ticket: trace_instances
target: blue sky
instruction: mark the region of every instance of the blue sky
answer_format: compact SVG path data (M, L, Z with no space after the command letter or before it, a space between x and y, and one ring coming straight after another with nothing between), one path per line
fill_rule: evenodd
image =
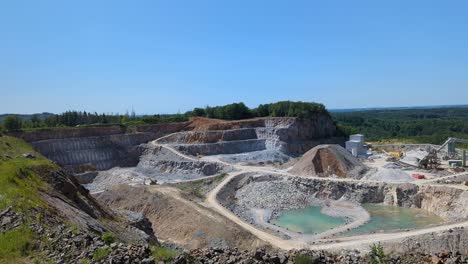
M254 1L250 0L222 1L216 0L172 1L31 1L0 1L0 113L60 112L71 109L104 112L124 112L134 107L138 114L183 112L196 106L217 105L242 101L251 106L281 100L321 101L329 108L350 108L392 106L468 104L468 1L398 1L334 1Z

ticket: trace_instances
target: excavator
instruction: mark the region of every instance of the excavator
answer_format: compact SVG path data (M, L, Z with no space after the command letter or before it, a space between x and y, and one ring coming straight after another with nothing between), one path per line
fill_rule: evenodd
M462 139L449 137L439 148L431 150L427 155L420 160L419 161L419 167L422 168L428 169L429 168L436 168L439 164L438 153L447 146L447 155L443 157L446 160L456 157L457 153L455 149L455 144L457 143L461 143L468 144L468 140L466 139Z

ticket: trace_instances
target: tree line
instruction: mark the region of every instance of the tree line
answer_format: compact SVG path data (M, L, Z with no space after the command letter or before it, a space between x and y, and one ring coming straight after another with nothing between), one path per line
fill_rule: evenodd
M376 141L392 139L407 139L412 142L419 143L426 143L441 144L449 137L468 138L468 107L454 107L450 108L414 109L392 110L378 110L336 113L331 113L335 121L347 134L361 133L365 135L368 140L372 141Z
M46 117L34 115L29 119L19 118L21 117L13 115L6 117L3 121L3 130L8 131L15 131L42 128L65 127L70 127L92 125L118 124L127 125L136 125L153 124L188 121L192 117L203 117L227 120L237 120L258 117L289 117L312 118L319 114L329 114L324 105L312 102L302 102L282 101L269 104L262 104L255 108L251 109L241 102L219 106L200 108L196 108L183 114L178 113L174 114L137 116L133 110L131 114L127 113L123 115L115 114L104 114L92 113L84 111L69 111L59 114L51 114Z
M186 113L190 116L200 116L204 117L228 120L235 120L258 117L287 117L310 118L316 117L319 114L324 114L329 115L329 114L324 105L319 103L309 102L280 101L275 103L265 104L261 104L256 108L250 109L243 102L213 107L208 106L205 108L195 108L193 111Z

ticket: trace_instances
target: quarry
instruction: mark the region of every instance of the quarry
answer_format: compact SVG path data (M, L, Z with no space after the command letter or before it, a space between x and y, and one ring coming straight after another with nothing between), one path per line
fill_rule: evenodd
M349 151L344 148L347 138L339 134L335 125L328 115L317 115L314 119L284 118L259 118L236 121L228 121L204 118L194 118L187 122L137 127L127 130L120 127L86 128L72 128L58 132L30 132L15 135L30 143L37 151L64 168L98 201L113 209L138 213L146 216L160 242L190 250L202 248L234 248L244 251L260 247L269 250L324 250L328 252L340 252L344 250L368 252L371 245L379 243L393 252L408 253L468 252L468 171L461 166L455 167L447 165L429 169L418 167L416 163L440 146L428 145L386 145L366 146L365 151ZM394 153L403 151L406 155L396 158ZM350 145L356 148L357 141Z

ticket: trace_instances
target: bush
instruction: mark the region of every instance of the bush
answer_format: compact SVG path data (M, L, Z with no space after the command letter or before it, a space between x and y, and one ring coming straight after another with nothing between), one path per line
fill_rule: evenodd
M116 240L115 236L111 233L110 232L106 232L101 235L101 239L108 245L109 245L115 242Z
M176 257L178 253L174 250L168 248L157 246L158 247L153 247L151 248L152 254L155 260L155 263L160 263L158 262L162 261L166 263L170 263L172 260L172 259Z
M99 261L106 258L110 253L111 249L107 247L105 248L100 248L94 251L93 254L93 260L98 261Z
M371 263L374 264L383 264L388 262L387 257L384 251L383 247L380 243L378 244L373 244L371 247L370 258L371 256Z

